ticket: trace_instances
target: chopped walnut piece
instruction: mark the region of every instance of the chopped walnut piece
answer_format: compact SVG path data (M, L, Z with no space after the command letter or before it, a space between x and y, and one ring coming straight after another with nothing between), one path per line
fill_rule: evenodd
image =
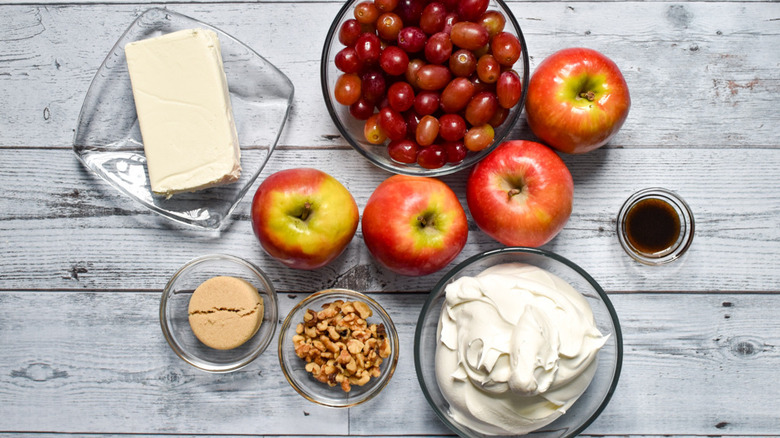
M352 385L362 386L369 382L371 378L380 376L383 359L389 357L392 350L383 324L368 324L366 320L373 315L371 308L362 301L345 302L341 299L324 305L320 311L308 309L303 317L303 322L296 326L296 335L292 337L296 355L307 362L305 369L316 379L331 386L339 386L345 392L351 391Z
M304 323L306 327L312 327L316 325L317 321L318 321L316 312L312 311L313 310L308 309L306 314L304 316Z
M350 354L356 354L362 351L364 347L364 343L357 339L350 339L347 343L347 348Z
M353 360L352 356L349 354L348 350L341 350L341 351L337 359L337 362L342 365L346 365L351 361Z
M365 320L374 314L368 305L362 302L355 302L354 307L357 311L360 317L361 318Z

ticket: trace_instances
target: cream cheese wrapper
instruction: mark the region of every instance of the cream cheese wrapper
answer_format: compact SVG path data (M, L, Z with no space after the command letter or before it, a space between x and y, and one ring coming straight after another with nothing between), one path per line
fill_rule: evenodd
M220 44L216 32L204 29L189 29L127 44L125 50L135 104L144 146L152 193L168 196L182 192L190 192L237 181L241 175L240 151L221 54Z
M489 435L526 434L552 422L566 411L587 388L596 372L598 352L607 340L596 327L592 311L586 299L570 285L558 277L538 267L516 263L492 266L475 277L461 277L448 286L437 333L436 370L437 381L455 420L481 433Z

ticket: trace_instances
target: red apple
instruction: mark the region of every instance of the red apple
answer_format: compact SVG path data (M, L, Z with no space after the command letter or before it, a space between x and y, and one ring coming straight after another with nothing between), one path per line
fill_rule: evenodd
M442 181L428 177L396 175L387 179L377 187L367 202L363 212L362 225L363 238L369 251L379 264L401 275L418 276L430 274L441 269L449 263L461 252L467 240L468 228L465 212L453 191Z
M252 201L251 214L253 230L266 252L287 266L299 269L315 269L326 265L342 253L356 232L359 219L359 212L355 200L347 189L333 177L317 169L297 168L277 172L266 178L259 186Z
M627 84L620 70L614 62L595 50L583 48L567 48L554 53L539 64L530 80L525 107L529 126L536 136L551 147L566 153L584 153L600 147L607 143L622 126L627 117L631 103Z
M561 231L571 215L573 198L573 179L566 165L556 153L546 146L536 142L517 140L502 143L474 167L467 182L467 203L472 216L478 226L487 234L504 245L538 247L548 242Z

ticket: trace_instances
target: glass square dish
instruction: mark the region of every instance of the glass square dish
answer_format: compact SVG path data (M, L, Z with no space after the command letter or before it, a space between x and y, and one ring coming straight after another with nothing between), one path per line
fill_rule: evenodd
M287 118L294 93L293 84L283 73L249 47L222 31L192 18L164 9L154 8L146 11L131 24L114 46L98 70L90 86L80 113L74 140L74 151L81 162L112 186L151 210L169 219L203 229L218 229L250 188L266 164L277 143ZM192 193L181 193L168 198L153 194L150 186L143 147L124 50L127 43L190 28L212 29L219 37L223 61L241 152L242 175L237 182Z

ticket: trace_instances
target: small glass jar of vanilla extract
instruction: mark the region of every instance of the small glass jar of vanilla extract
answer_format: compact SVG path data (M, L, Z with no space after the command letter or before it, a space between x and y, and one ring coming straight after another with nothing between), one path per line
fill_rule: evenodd
M635 193L624 203L619 212L617 220L617 236L624 250L635 260L647 265L659 265L671 262L681 257L691 245L694 234L694 217L687 203L675 193L662 188L648 188Z

